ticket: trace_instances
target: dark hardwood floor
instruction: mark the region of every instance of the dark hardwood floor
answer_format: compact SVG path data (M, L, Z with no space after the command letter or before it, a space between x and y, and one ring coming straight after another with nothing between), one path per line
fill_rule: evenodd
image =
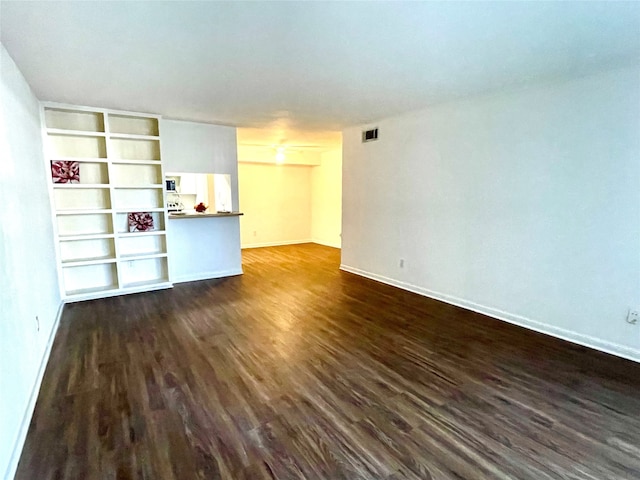
M244 251L245 276L178 285L172 290L72 304L65 308L17 473L17 479L299 479L640 479L640 365L535 333L467 311L339 271L339 251L311 244Z

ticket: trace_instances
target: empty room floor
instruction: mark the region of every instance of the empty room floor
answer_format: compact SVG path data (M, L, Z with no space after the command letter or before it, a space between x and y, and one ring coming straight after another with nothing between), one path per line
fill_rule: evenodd
M243 251L244 276L177 285L170 290L71 304L65 308L17 472L17 479L335 479L640 479L640 365L519 328L487 317L340 271L339 250L310 244Z

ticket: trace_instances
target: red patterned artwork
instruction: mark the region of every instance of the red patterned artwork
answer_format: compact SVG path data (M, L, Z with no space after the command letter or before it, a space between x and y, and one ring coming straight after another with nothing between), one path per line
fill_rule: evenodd
M150 231L154 229L154 222L151 213L147 212L133 212L128 214L128 218L129 232L141 232Z
M75 161L52 161L51 164L52 177L53 183L80 183L79 166L79 162Z

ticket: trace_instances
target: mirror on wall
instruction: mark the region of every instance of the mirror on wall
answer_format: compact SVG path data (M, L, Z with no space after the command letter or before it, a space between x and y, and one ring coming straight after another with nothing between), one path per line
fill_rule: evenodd
M194 207L201 202L208 206L207 213L227 213L233 210L231 190L231 176L227 174L201 173L189 173L171 172L165 174L165 187L167 191L167 207L170 212L179 212L184 211L189 213L194 211Z

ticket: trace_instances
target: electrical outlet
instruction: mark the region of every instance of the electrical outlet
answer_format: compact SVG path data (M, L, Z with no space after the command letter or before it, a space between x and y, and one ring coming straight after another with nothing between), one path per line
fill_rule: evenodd
M253 236L256 237L257 235L257 231L253 231Z
M635 325L640 321L640 312L636 311L630 309L628 313L627 320L626 318L627 323Z
M404 268L405 261L404 259L400 259L399 263L399 267L402 268Z

